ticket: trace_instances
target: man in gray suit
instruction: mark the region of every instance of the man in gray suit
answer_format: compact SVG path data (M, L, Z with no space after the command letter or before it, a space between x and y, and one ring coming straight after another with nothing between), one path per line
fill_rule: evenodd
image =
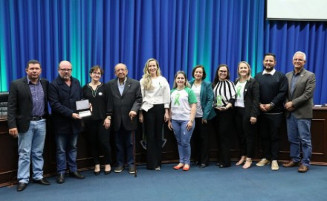
M122 172L124 168L124 159L126 155L126 162L129 167L129 173L134 174L136 170L135 170L133 154L133 145L132 132L137 129L138 122L136 117L142 103L142 96L139 81L132 79L127 77L128 71L126 65L122 63L118 63L115 67L115 74L117 78L112 80L108 82L109 96L109 113L112 115L106 118L112 119L112 125L115 133L115 137L117 157L117 166L114 171L118 173Z
M310 130L313 113L312 109L313 105L313 97L315 86L316 79L315 78L315 74L304 69L304 66L306 62L306 54L299 51L294 54L293 59L294 70L286 74L289 84L289 88L286 102L285 107L287 111L287 123L288 139L290 143L290 154L291 160L283 165L285 167L294 167L299 165L298 172L304 173L308 171L310 163L311 153L312 155L311 135ZM303 154L302 161L300 155L300 145L301 145Z

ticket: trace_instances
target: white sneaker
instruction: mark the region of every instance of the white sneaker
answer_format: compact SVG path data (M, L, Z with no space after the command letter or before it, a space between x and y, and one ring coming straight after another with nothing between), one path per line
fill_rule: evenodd
M255 165L260 167L270 164L270 161L265 158L263 158Z
M279 166L277 160L272 160L271 169L271 170L275 171L279 170Z

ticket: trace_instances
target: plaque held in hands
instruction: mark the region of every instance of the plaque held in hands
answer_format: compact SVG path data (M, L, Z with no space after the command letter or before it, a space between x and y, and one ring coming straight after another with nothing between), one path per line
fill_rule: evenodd
M77 101L76 102L76 108L77 112L81 118L90 116L92 115L90 109L90 104L88 99L83 100Z

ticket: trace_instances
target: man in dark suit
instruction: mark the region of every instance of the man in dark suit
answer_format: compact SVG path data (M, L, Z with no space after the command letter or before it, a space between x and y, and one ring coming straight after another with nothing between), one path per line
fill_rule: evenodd
M43 177L43 167L44 163L43 156L43 152L46 133L46 121L45 117L48 115L47 96L49 81L40 78L42 70L39 61L35 60L30 60L27 64L25 71L28 76L11 82L8 100L8 120L9 134L14 137L18 137L18 155L19 153L17 178L18 180L17 191L23 191L29 182L30 172L30 164L32 160L33 181L40 184L47 185L51 184Z
M80 179L84 179L84 176L80 174L77 170L76 158L77 156L77 143L78 135L80 131L81 127L81 119L76 111L76 101L81 100L82 98L82 90L79 81L71 76L72 68L72 64L68 61L60 61L58 68L58 77L50 83L49 90L49 99L50 105L52 109L52 114L53 126L55 134L57 148L56 152L57 164L57 183L61 184L65 182L66 162L68 163L70 176ZM66 157L68 158L66 161Z
M135 131L137 128L137 119L136 117L142 103L142 96L139 81L132 79L127 77L128 70L125 64L120 63L115 66L115 75L118 77L108 82L110 107L109 111L111 112L112 116L112 124L115 134L117 157L117 166L114 171L118 173L122 172L124 168L124 159L126 154L126 161L129 167L129 173L134 174L136 170L135 169L133 155L133 146L132 131Z
M287 111L287 123L288 139L290 143L290 154L291 160L287 163L283 164L284 167L294 167L299 165L298 172L304 173L308 171L312 152L311 135L310 131L311 125L311 121L313 114L312 108L313 106L313 98L316 80L315 78L315 74L303 68L306 62L306 57L305 53L299 51L294 54L293 59L294 70L286 74L288 81L289 85L286 103L285 107ZM303 156L301 161L300 152L300 146L301 144Z

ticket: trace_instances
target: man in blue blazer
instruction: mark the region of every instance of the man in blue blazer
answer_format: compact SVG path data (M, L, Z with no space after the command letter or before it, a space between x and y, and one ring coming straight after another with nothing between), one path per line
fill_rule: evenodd
M77 158L77 141L81 126L81 119L76 111L76 101L81 100L82 98L82 90L79 81L71 76L72 66L69 61L60 61L58 68L58 77L54 80L52 82L49 87L49 100L52 111L52 121L55 134L57 149L56 147L57 170L58 175L56 181L60 184L64 183L65 179L66 163L68 163L70 176L80 179L84 179L84 176L77 171L76 156Z
M306 62L306 57L305 53L299 51L294 54L293 59L294 70L286 74L287 79L289 84L287 97L285 107L287 111L287 125L288 139L290 143L290 154L291 160L287 163L283 164L284 167L293 167L299 165L298 172L303 173L307 172L309 170L310 160L312 152L311 135L310 129L311 127L311 120L313 116L313 98L316 81L315 74L303 68ZM301 161L300 150L302 147L302 159Z
M112 115L112 125L115 133L115 137L117 157L117 166L114 171L117 173L123 172L125 162L124 160L126 154L126 161L129 167L129 173L134 174L136 170L135 170L133 154L133 145L132 132L136 130L138 124L136 116L141 106L142 102L142 96L139 81L132 79L127 77L128 71L126 65L122 63L118 63L115 67L115 74L117 78L112 80L107 83L109 90L109 110Z
M32 161L33 178L33 182L45 185L51 184L43 177L43 167L44 163L43 156L43 152L46 133L46 116L48 115L47 98L49 81L40 78L41 72L42 72L41 65L38 60L31 60L27 63L26 72L27 76L23 78L13 81L10 86L8 101L8 120L9 134L14 137L18 137L18 152L19 156L18 163L17 179L18 179L17 191L23 191L29 182L30 172L30 164Z

